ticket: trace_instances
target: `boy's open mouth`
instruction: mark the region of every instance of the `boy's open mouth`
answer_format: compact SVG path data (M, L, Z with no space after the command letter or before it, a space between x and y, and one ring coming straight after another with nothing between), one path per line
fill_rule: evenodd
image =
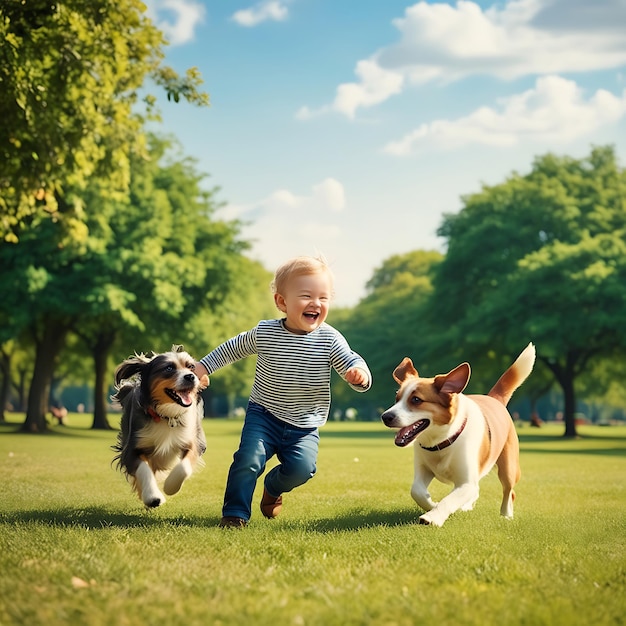
M304 315L304 317L308 319L310 321L314 321L319 318L319 313L315 312L316 313L309 312L305 312Z

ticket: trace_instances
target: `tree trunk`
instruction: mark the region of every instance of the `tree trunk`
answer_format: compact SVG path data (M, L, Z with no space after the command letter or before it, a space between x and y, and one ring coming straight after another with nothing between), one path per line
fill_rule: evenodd
M0 423L6 422L5 412L9 397L10 387L11 381L10 377L11 373L11 369L10 364L11 358L9 353L2 350L0 353L1 363L0 367L2 378L0 385Z
M109 386L106 384L107 362L110 348L113 343L115 335L114 333L104 333L99 335L93 349L93 356L95 368L94 401L94 419L91 429L112 430L107 418L106 400L105 395Z
M19 411L25 411L27 404L26 387L27 375L26 371L22 368L18 368L18 381L17 386L18 404L16 408Z
M573 377L569 376L565 376L561 383L564 395L564 416L565 431L563 436L567 438L575 438L578 436L575 419L576 409L576 403Z
M28 403L25 422L22 427L23 431L31 433L41 433L47 431L46 415L48 411L49 392L56 359L64 343L69 327L59 321L48 321L43 329L42 337L36 340L36 349L34 369L28 396Z
M576 366L575 368L576 358L575 354L567 353L564 364L559 363L556 359L544 359L543 361L553 373L556 380L563 390L564 402L563 416L565 427L564 437L571 438L575 438L578 436L575 423L576 401L574 385Z

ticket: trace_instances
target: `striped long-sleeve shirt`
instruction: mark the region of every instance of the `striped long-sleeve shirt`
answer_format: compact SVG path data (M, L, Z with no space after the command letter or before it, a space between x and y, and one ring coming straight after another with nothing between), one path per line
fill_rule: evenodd
M331 402L330 385L332 367L344 380L346 371L352 367L358 367L367 373L369 380L365 386L349 385L361 393L371 387L372 379L368 366L362 357L351 349L342 334L325 322L313 332L301 335L289 332L284 326L284 320L262 320L257 326L226 341L200 360L210 374L223 367L251 355L258 355L254 381L250 396L250 400L264 407L278 418L297 427L308 428L322 426L327 420Z

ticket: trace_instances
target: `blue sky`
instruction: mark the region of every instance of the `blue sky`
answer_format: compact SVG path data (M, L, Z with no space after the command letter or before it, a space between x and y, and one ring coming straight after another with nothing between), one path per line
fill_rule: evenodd
M419 249L446 251L436 233L444 213L457 213L462 207L461 196L504 181L512 172L527 173L535 156L549 152L583 158L594 145L615 144L622 167L626 160L626 0L532 0L437 2L411 2L395 0L145 0L151 17L167 34L166 62L181 73L193 66L199 68L212 101L210 109L162 102L162 131L176 136L186 155L195 157L224 204L216 217L246 221L242 234L254 244L249 254L271 270L292 255L323 253L336 273L336 305L353 306L365 293L365 284L386 258Z

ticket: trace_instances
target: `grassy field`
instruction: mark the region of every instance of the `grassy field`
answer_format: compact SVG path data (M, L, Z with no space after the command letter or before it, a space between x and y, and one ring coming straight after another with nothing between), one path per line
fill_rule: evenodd
M523 477L517 489L515 521L499 517L500 486L494 473L482 480L480 498L473 512L454 514L441 529L416 524L419 511L408 493L412 476L412 451L393 446L393 433L378 423L329 423L322 431L317 477L285 497L282 516L270 522L258 512L261 480L254 499L255 514L245 531L218 529L227 466L238 443L241 421L205 420L209 445L205 467L160 509L145 512L119 473L110 466L115 432L89 431L88 417L70 414L70 424L44 436L17 434L15 424L0 427L0 625L139 625L403 625L611 625L626 624L626 427L580 427L580 440L561 440L562 427L520 428ZM440 497L450 489L433 482L433 495Z

